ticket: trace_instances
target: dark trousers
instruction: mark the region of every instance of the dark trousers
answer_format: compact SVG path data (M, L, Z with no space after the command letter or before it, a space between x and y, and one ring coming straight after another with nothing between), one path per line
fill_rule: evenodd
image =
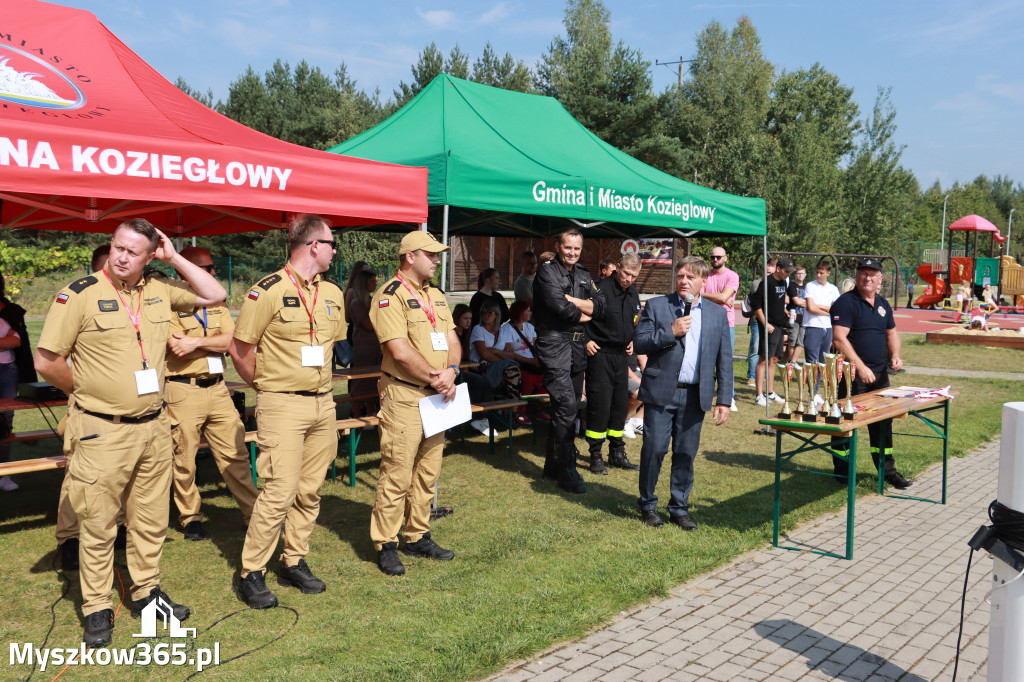
M550 396L552 448L549 454L557 459L562 467L575 468L575 422L587 364L584 342L572 342L565 338L545 336L536 340L537 357L545 368L543 384Z
M663 460L671 445L672 449L669 512L673 516L688 515L689 505L688 501L693 485L694 478L693 463L699 447L701 431L705 413L701 408L699 386L695 385L676 389L671 404L664 406L645 404L644 427L639 476L639 506L641 511L656 510L658 498L655 492Z
M892 451L893 438L892 433L892 418L873 423L868 426L872 458L874 464L877 470L879 462L879 456L884 457L884 473L888 474L895 471L895 466ZM864 382L859 378L855 378L852 384L852 395L856 396L860 394L889 387L890 383L887 370L883 369L876 377L875 381L869 384ZM848 473L848 462L833 455L834 472L845 477ZM834 451L848 453L847 446L844 439L834 439L831 446ZM841 399L846 397L846 383L841 383L838 393Z
M586 375L587 385L586 436L588 440L592 439L602 441L606 436L622 438L628 406L627 363L624 351L599 352L589 358Z

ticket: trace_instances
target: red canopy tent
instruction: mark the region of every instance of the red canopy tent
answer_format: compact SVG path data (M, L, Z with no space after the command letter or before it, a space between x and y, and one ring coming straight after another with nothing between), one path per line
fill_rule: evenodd
M110 232L127 217L145 217L171 235L192 236L282 228L293 212L319 213L336 226L382 223L421 223L427 220L427 170L330 154L280 141L228 119L185 95L136 55L89 12L32 0L19 0L4 7L0 43L0 227Z

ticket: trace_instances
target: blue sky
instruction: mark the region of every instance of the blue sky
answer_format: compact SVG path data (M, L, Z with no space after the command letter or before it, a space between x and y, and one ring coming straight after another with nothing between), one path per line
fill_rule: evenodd
M879 87L891 87L900 144L905 145L903 165L913 171L924 188L939 180L945 188L957 181L968 182L980 174L1005 176L1024 183L1024 128L1020 115L1024 105L1024 44L1019 32L1024 22L1024 2L956 2L810 0L803 2L705 2L604 0L611 13L613 36L650 58L657 92L676 81L675 67L655 66L653 62L693 57L696 34L714 18L730 29L741 15L749 15L760 36L764 54L779 69L793 70L819 62L852 89L863 114L870 112ZM489 40L500 55L508 51L532 67L562 28L563 3L528 0L432 0L359 2L320 0L178 0L166 3L134 0L68 0L58 3L90 10L118 37L171 81L180 75L200 90L212 89L216 98L226 98L229 83L251 65L261 74L278 58L294 63L304 59L330 73L343 61L360 88L371 92L378 86L388 97L400 80L411 81L410 67L424 46L434 41L445 54L456 44L474 60Z

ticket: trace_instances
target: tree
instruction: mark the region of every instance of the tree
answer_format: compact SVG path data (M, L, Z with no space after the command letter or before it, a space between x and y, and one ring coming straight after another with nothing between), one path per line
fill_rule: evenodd
M532 75L529 69L522 60L515 61L510 53L506 53L501 59L498 58L490 42L485 45L482 56L475 61L470 79L475 82L518 92L532 92Z
M403 81L399 83L399 88L393 91L395 101L391 110L396 110L409 101L432 81L437 76L443 72L458 78L469 79L469 57L456 45L450 52L448 58L444 59L442 54L433 41L420 53L418 62L411 67L413 81L410 85Z

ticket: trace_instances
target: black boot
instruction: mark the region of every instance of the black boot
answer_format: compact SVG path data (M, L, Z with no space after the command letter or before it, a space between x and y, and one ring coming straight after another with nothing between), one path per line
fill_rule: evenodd
M563 445L560 461L560 467L558 481L558 486L567 491L576 494L582 494L586 492L586 488L582 478L577 470L576 461L578 452L574 443L570 442Z
M545 460L543 471L543 477L549 479L558 481L559 476L559 469L558 458L555 452L553 429L550 429L546 445Z
M602 458L603 439L589 438L588 436L587 441L589 445L590 459L590 471L595 474L603 475L607 475L608 471Z
M608 462L609 466L616 467L631 471L636 471L640 468L638 465L631 463L625 453L625 445L621 438L613 438L609 438L610 442L609 460Z

